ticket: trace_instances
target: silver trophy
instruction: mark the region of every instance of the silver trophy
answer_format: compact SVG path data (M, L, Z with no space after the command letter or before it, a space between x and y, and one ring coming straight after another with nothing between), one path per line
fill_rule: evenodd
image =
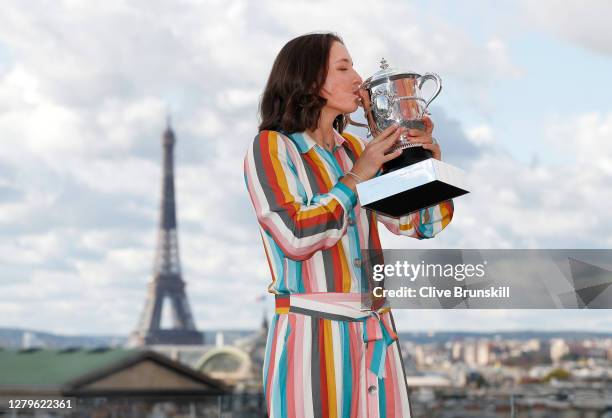
M398 217L467 193L463 171L448 164L432 158L432 153L418 144L409 143L407 137L402 136L392 150L403 149L401 155L383 165L382 175L357 185L360 201L363 206L391 216ZM348 116L349 123L369 129L368 136L376 136L385 129L394 124L404 127L424 130L423 116L428 114L428 106L440 93L442 86L441 78L433 73L418 74L414 72L392 69L383 57L380 70L366 80L360 88L366 93L362 95L362 104L367 124L355 122ZM422 88L427 81L435 82L434 93L427 99L423 97Z

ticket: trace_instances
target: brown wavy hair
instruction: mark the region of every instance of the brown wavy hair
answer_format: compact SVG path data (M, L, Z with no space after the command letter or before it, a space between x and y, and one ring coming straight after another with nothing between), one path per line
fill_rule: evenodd
M319 94L327 76L329 55L333 41L343 43L342 39L335 33L317 33L303 35L293 39L284 46L276 57L260 102L259 111L260 120L259 131L268 130L282 131L288 133L300 132L317 128L321 110L326 103L326 99L322 98ZM344 115L340 115L334 120L333 127L341 133L346 124Z

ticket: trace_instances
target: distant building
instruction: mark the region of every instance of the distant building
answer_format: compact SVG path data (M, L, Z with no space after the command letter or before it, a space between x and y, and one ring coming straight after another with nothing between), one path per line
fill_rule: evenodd
M558 363L564 355L568 354L570 351L568 344L562 339L552 339L550 343L550 357L553 363Z
M228 387L222 383L157 353L146 351L119 349L84 349L74 348L59 350L31 349L25 350L0 350L0 417L9 410L9 400L40 400L45 399L71 401L73 408L54 409L54 416L75 416L75 407L79 416L98 417L116 416L124 418L140 416L187 416L192 412L199 416L208 416L218 411L220 397L230 392Z
M233 388L235 392L244 392L257 393L262 392L263 368L267 338L269 327L266 315L264 314L261 328L254 334L236 341L234 346L218 346L205 353L197 364L195 369L222 381Z

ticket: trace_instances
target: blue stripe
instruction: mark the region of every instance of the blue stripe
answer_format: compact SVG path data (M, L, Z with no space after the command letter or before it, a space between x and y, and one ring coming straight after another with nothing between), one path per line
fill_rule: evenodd
M419 234L425 238L430 238L434 236L433 223L422 223L428 213L430 221L433 220L434 213L435 207L421 209L419 219L420 223L417 227Z
M379 398L379 416L381 417L385 417L387 416L386 405L386 400L387 402L385 388L384 384L384 380L380 378L378 378Z
M283 342L283 349L279 360L279 364L275 366L276 376L275 382L273 382L274 387L273 390L275 395L274 398L278 401L274 406L274 417L284 418L288 418L287 407L287 375L289 366L287 362L287 351L288 347L287 340L291 330L290 324L287 322L287 330L286 330Z
M263 383L264 399L266 396L266 384L268 375L272 345L273 335L274 337L274 331L280 314L275 313L272 318L268 331L266 347L264 358L263 371Z
M286 281L286 271L285 273L283 258L285 257L283 252L268 232L264 230L266 239L271 249L271 261L276 269L277 273L276 277L275 288L279 293L289 293Z
M342 418L350 418L352 391L352 381L353 377L352 372L352 363L350 353L350 346L349 323L340 320L341 336L341 342L343 349L343 389L342 412Z
M302 262L289 259L287 259L287 271L286 275L288 278L288 287L290 293L305 293L304 281L302 278Z

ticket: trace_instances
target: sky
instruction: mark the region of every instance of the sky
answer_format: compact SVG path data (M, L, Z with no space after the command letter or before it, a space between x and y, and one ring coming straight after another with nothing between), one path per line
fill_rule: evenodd
M200 330L224 328L242 329L259 327L264 309L272 313L273 297L257 302L271 281L254 214L245 189L242 168L244 153L257 132L257 105L274 58L282 46L293 37L313 31L335 31L342 36L359 73L365 78L375 72L383 55L393 66L441 75L444 89L431 108L435 134L442 146L443 159L466 170L471 193L455 200L456 213L450 226L433 240L418 241L381 232L384 248L612 248L612 224L608 220L612 207L612 84L612 30L608 22L612 6L607 0L591 0L587 6L576 0L504 1L380 1L375 8L367 1L118 1L93 2L66 0L36 2L27 0L3 2L0 6L0 314L0 327L18 327L67 334L127 334L135 328L151 277L159 211L161 175L161 136L169 113L178 140L175 148L177 212L182 269L193 314ZM612 311L534 310L394 311L398 330L610 330Z

